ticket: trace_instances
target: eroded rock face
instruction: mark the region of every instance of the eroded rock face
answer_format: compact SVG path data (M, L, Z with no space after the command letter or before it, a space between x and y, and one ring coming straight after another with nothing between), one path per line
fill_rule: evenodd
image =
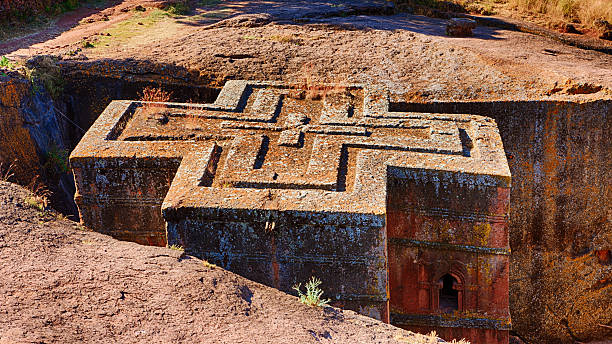
M606 138L611 123L612 101L596 101L587 103L551 102L511 104L504 110L494 111L507 152L510 156L509 164L513 176L512 201L510 222L511 262L510 305L513 318L513 329L531 343L585 342L609 338L610 333L598 324L608 324L612 321L611 300L612 270L610 265L596 257L599 251L606 251L612 248L609 208L611 197L609 185L611 145ZM487 110L495 109L494 103Z
M120 238L149 244L182 246L192 255L203 257L250 278L289 292L296 282L305 281L313 274L322 279L325 287L336 304L388 321L390 305L393 322L406 328L428 330L433 327L449 338L469 338L475 343L507 343L510 321L508 307L508 223L510 174L495 121L483 116L392 112L388 92L377 87L356 85L323 85L306 89L275 82L229 81L213 104L182 104L117 101L110 104L70 156L78 188L76 197L82 220L91 227Z
M37 79L29 80L15 72L9 72L8 75L0 77L0 165L0 174L12 174L10 180L26 185L33 183L45 185L46 188L52 191L50 202L55 208L66 214L77 214L77 209L73 201L74 185L68 166L68 151L64 149L66 138L66 127L71 124L62 119L62 115L65 111L63 104L54 100L46 89L44 83ZM11 173L6 173L10 166Z
M609 337L609 329L602 326L610 323L612 310L612 293L610 289L612 274L612 266L606 261L602 262L594 252L574 257L565 253L535 250L513 253L512 265L513 281L511 303L514 317L521 320L517 325L522 337L530 342L547 341L545 335L552 332L557 341L562 343L585 342ZM545 329L543 335L541 329Z
M22 183L28 183L35 177L39 170L39 160L34 142L31 137L29 131L24 126L21 105L24 98L26 98L30 88L26 81L8 77L2 77L0 84L0 121L0 162L5 170L0 172L5 174L9 166L13 164L13 173L16 180Z
M29 183L36 175L41 173L40 168L40 161L44 159L45 154L55 148L63 147L63 140L62 129L56 107L59 107L41 85L33 86L32 82L20 76L16 73L12 73L8 76L0 77L0 134L0 161L7 165L15 161L15 179L23 183Z

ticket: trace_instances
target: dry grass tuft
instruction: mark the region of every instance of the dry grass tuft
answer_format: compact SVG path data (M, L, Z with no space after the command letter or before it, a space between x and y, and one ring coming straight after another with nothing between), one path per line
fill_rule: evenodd
M597 20L604 20L612 24L612 1L608 0L509 0L508 2L516 9L520 11L527 12L546 14L554 21L568 21L582 24L591 28L595 28Z
M6 182L10 181L10 180L14 175L13 171L15 166L14 163L9 164L5 164L2 162L0 162L0 181Z
M410 336L406 337L402 332L402 334L398 334L393 338L398 341L403 342L414 344L440 344L440 339L435 331L433 331L428 334L424 334L416 333L409 332ZM456 344L470 344L470 342L464 339L458 340L453 339L452 341L445 343Z
M38 175L32 179L32 181L28 184L27 189L33 194L26 201L33 206L44 212L48 209L49 203L49 198L51 193L48 189L44 183L40 182Z
M537 24L554 27L564 23L579 24L583 28L599 31L606 30L605 23L612 25L612 0L450 0L446 1L440 0L394 0L401 8L407 6L421 14L430 15L422 8L431 8L443 11L460 12L467 11L487 15L499 13L503 15L504 10L513 12L523 19L530 20L524 17L533 16Z
M145 87L140 95L140 101L145 102L169 102L172 97L172 92L165 91L161 88L149 87ZM145 115L157 112L165 108L165 105L155 104L147 104L149 103L143 105L143 110Z

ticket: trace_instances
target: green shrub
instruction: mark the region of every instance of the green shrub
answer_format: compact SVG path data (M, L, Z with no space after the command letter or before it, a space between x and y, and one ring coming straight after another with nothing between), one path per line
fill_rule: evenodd
M8 70L15 68L15 66L6 56L2 56L0 59L0 67L3 68L10 69Z
M69 161L68 159L69 155L69 151L65 149L61 149L56 146L52 146L49 150L46 155L46 161L43 167L47 173L51 176L55 176L62 173L69 173Z
M185 2L178 2L170 5L165 9L169 14L174 15L183 15L189 13L191 10L190 6Z
M297 291L300 302L309 306L323 306L327 304L331 300L327 299L321 299L323 292L318 286L323 282L315 277L311 277L310 281L305 285L306 289L306 294L302 293L301 288L301 283L293 286L293 289Z
M28 78L31 82L35 92L39 91L39 86L42 84L47 92L50 94L52 98L57 100L63 94L64 86L64 81L61 72L61 70L55 58L47 56L39 56L27 63L25 73Z

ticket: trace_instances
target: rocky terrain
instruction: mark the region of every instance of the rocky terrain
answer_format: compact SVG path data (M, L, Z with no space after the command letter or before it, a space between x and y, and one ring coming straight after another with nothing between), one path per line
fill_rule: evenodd
M34 138L40 138L50 116L60 118L65 148L69 150L112 99L137 98L143 87L151 85L172 91L175 101L210 102L227 79L283 80L311 85L320 82L358 82L382 84L391 90L398 105L408 108L421 105L433 111L479 114L494 117L498 124L513 177L510 224L511 257L510 296L514 333L529 343L566 343L608 340L612 339L612 264L608 258L612 247L610 208L612 197L609 181L612 176L612 147L608 138L612 122L612 55L565 45L553 39L495 26L477 26L473 37L453 38L445 36L445 20L394 12L386 1L205 1L185 14L159 9L166 1L129 0L65 15L53 26L35 34L0 43L0 53L15 61L43 54L52 56L62 73L63 94L54 102L65 116L47 110L41 119L22 114L22 121ZM0 109L15 116L51 102L48 95L33 102L28 80L15 81L0 76ZM149 249L117 242L117 247L137 247L138 252ZM605 48L612 43L601 41Z
M48 343L53 342L78 343L168 343L187 342L210 343L408 343L421 344L441 342L436 337L411 333L352 312L328 307L311 307L300 304L297 298L248 280L198 259L184 255L182 251L123 242L89 231L78 224L38 209L30 192L14 184L0 182L0 289L0 343Z
M385 82L398 93L407 92L416 93L426 98L449 99L494 99L510 95L516 99L548 95L565 82L597 84L597 98L611 94L612 77L608 70L612 60L610 55L569 47L555 41L524 33L492 27L478 27L473 38L450 38L445 35L444 20L400 13L382 16L367 15L387 13L388 2L384 1L255 1L241 2L237 1L211 2L216 5L199 8L186 15L170 15L154 7L155 2L130 0L81 19L81 24L71 29L53 33L53 38L35 44L26 37L0 44L0 53L13 58L27 57L36 54L50 54L74 61L90 73L124 73L135 77L146 75L176 82L180 80L221 86L226 79L271 79L337 82ZM141 4L149 9L143 12L133 10Z

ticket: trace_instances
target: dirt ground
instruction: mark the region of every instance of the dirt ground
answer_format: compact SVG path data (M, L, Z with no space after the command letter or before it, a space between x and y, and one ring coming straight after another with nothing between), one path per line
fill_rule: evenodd
M210 343L439 343L437 338L408 332L355 313L332 308L313 308L300 304L297 298L246 279L217 267L208 266L201 260L184 255L181 251L117 241L107 236L85 230L76 223L50 215L42 216L40 211L27 203L29 192L14 184L0 181L0 295L0 343L48 343L52 342L75 343L175 343L179 342Z

